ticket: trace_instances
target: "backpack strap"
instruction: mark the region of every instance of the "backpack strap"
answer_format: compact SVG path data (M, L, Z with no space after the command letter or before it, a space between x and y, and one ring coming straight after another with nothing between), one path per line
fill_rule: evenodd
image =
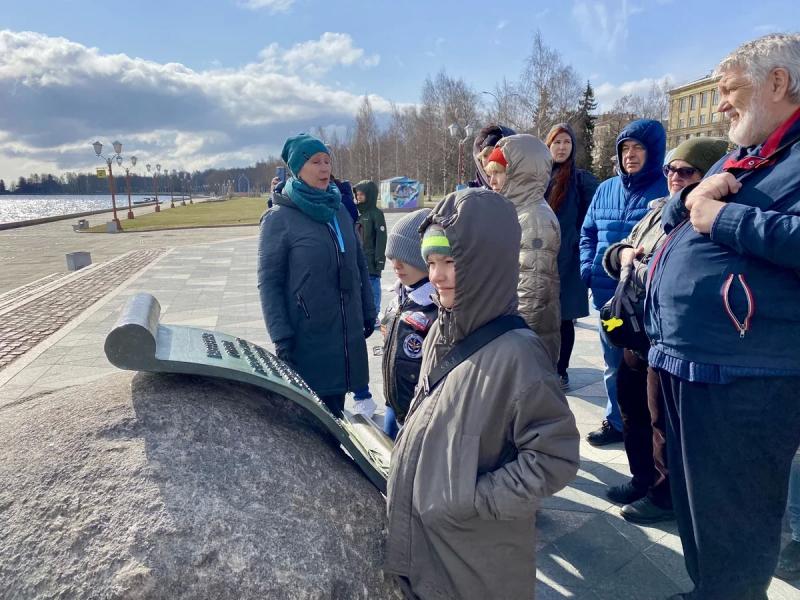
M423 377L421 382L427 396L447 375L451 371L477 351L499 336L513 329L528 329L527 325L523 318L518 315L505 315L496 318L475 330L454 346L450 350L441 362L432 369L430 373Z

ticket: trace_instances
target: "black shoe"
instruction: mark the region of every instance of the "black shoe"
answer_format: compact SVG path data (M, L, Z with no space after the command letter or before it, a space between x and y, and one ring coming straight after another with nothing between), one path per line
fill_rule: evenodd
M662 508L657 505L649 498L646 496L623 506L620 510L621 516L626 520L633 523L642 524L647 524L673 520L676 518L673 510Z
M620 485L611 487L605 492L608 499L616 503L626 505L632 504L637 501L645 497L647 492L647 488L639 488L630 482Z
M559 375L561 388L564 392L565 391L569 389L569 377L567 373Z
M623 441L623 436L622 432L618 431L610 424L608 420L603 420L600 429L590 432L586 437L587 442L591 445L598 447Z
M786 580L792 580L800 578L800 542L792 540L780 553L778 565L775 572L775 577Z

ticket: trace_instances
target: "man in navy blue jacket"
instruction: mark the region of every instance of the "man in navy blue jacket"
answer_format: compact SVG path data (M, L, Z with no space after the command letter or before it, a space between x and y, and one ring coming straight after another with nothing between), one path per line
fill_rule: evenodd
M583 223L580 241L580 274L585 284L591 289L594 307L599 310L612 296L618 282L609 277L602 264L602 258L608 246L624 239L648 211L649 201L668 195L667 186L662 170L665 151L666 134L660 121L642 119L633 121L623 128L617 137L616 148L621 174L605 181L597 188ZM587 440L591 445L599 446L622 441L622 419L617 400L616 373L623 357L623 351L609 343L599 323L601 343L605 365L604 380L608 398L605 419L599 429L588 434ZM613 489L612 500L625 504L635 501L642 495L626 484Z
M717 110L731 118L729 138L740 147L716 164L700 183L670 198L662 218L669 237L652 261L645 315L647 332L653 344L649 354L650 365L659 370L668 416L668 456L674 504L688 573L695 584L694 592L674 597L710 600L767 599L766 591L777 562L790 466L800 440L800 167L800 34L772 34L745 44L723 60L718 67L720 102Z

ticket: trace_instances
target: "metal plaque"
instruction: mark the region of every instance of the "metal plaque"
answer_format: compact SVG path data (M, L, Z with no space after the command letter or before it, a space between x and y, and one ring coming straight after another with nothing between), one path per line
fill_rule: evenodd
M260 346L224 333L191 327L165 325L160 323L160 305L154 296L140 292L129 300L115 326L106 338L104 348L108 360L118 368L139 371L189 374L216 377L255 385L288 398L307 410L332 433L369 479L381 492L385 493L391 451L394 443L370 419L344 411L342 419L334 416L296 372L273 354Z

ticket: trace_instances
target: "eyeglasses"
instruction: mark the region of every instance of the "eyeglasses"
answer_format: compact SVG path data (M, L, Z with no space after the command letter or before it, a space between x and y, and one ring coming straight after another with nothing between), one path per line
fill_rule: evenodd
M665 177L669 177L670 174L675 174L682 178L689 178L700 172L700 170L696 168L692 167L674 167L670 165L664 165L663 169L663 173Z

